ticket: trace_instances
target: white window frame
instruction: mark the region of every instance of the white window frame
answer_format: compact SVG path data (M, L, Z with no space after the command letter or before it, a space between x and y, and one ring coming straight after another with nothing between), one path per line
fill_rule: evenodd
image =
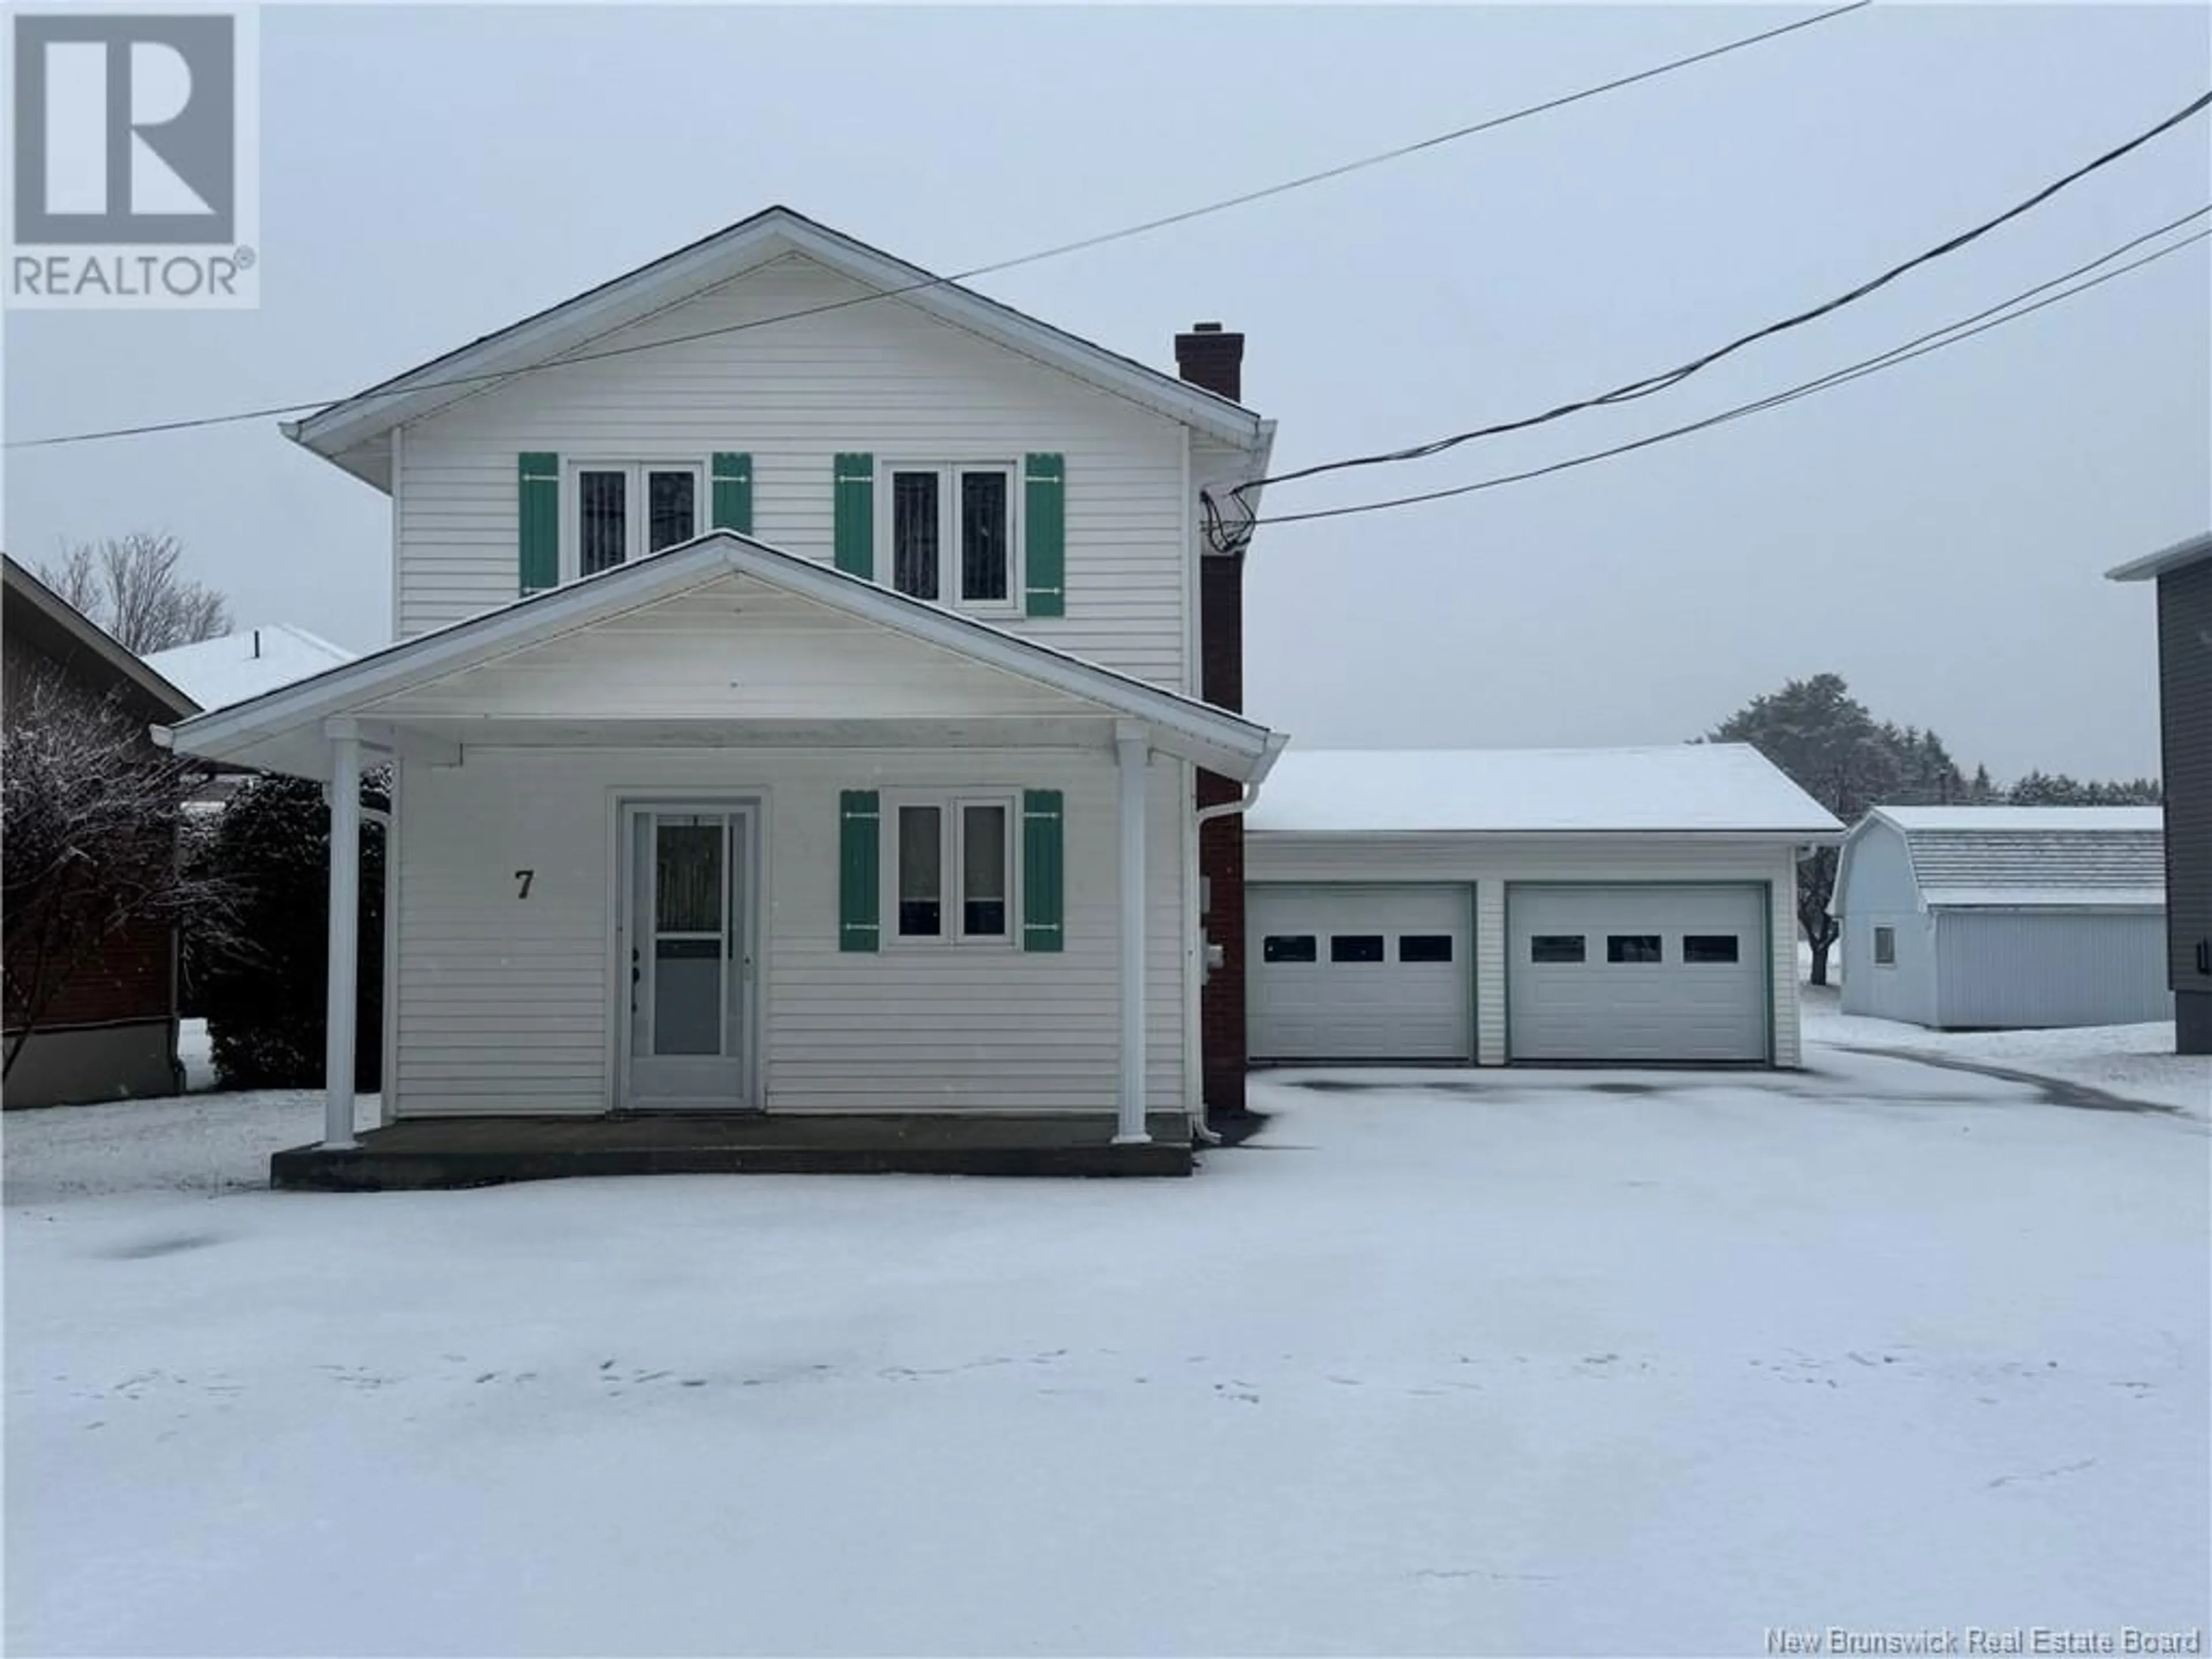
M694 537L704 532L711 519L708 467L696 457L665 459L563 459L561 496L560 580L564 583L580 579L581 513L580 477L586 472L619 471L625 473L626 564L645 556L649 528L647 475L657 472L689 472L694 479Z
M941 459L879 460L875 489L879 508L875 514L876 567L883 586L896 589L894 478L899 473L928 472L938 475L939 516L939 597L926 602L981 616L1011 617L1024 614L1023 525L1024 485L1021 463L1000 457L949 461ZM999 473L1006 480L1007 526L1007 591L1004 599L970 599L959 591L963 572L959 544L959 480L963 474L981 472Z
M1886 969L1893 969L1897 966L1896 929L1893 925L1874 925L1870 934L1869 949L1872 966ZM1887 958L1881 954L1885 934L1888 935L1887 943L1889 948Z
M981 788L885 791L879 797L881 841L879 887L885 919L879 933L880 949L1016 949L1021 939L1021 794L1018 789ZM1005 928L1000 934L969 933L965 927L965 896L961 885L964 867L965 807L994 806L1004 812L1006 849ZM939 860L940 932L933 935L908 935L900 932L900 812L908 807L933 807L940 812Z

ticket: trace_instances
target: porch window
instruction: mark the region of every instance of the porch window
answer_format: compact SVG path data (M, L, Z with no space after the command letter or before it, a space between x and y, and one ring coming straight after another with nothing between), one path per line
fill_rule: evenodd
M890 811L895 828L886 876L896 897L896 939L903 942L1009 943L1015 896L1014 797L1009 795L910 795L893 799Z
M987 611L1012 609L1015 593L1013 465L1008 463L894 465L885 468L891 507L884 532L889 542L884 560L896 590L915 598Z
M699 534L702 467L685 462L585 462L572 467L569 477L568 522L571 528L567 561L574 575L589 576L618 566L633 557L659 551Z

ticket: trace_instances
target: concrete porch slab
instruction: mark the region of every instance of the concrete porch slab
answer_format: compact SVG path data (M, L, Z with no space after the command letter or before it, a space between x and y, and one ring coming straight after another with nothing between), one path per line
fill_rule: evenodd
M313 1144L276 1152L270 1159L270 1186L283 1190L362 1191L465 1188L531 1180L660 1174L921 1174L1040 1176L1188 1176L1196 1166L1186 1122L1179 1117L1154 1117L1150 1144L1115 1146L1111 1116L1027 1115L967 1116L907 1114L805 1116L763 1115L672 1114L597 1117L459 1117L411 1120L362 1133L356 1147L334 1151Z

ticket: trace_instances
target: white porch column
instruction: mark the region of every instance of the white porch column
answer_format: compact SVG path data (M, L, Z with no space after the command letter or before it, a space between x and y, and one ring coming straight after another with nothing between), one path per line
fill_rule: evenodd
M331 752L329 902L328 908L328 997L326 1011L325 1128L322 1145L328 1149L355 1146L355 1066L359 909L361 747L357 729L351 720L333 720L327 727Z
M1140 1144L1150 1140L1146 1128L1146 1023L1147 794L1149 750L1143 727L1126 721L1117 725L1120 926L1121 1046L1117 1131L1113 1144Z

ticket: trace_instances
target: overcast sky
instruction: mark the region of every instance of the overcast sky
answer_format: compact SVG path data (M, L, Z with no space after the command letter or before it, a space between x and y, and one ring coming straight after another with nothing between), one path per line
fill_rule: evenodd
M934 10L270 7L263 9L262 306L246 313L13 313L5 340L9 438L345 394L778 201L935 270L1009 257L1352 158L1805 14L1750 7ZM1262 530L1249 559L1247 707L1305 744L1547 745L1673 742L1786 679L1833 669L1882 717L1937 727L1965 764L2132 775L2158 768L2152 596L2101 571L2212 523L2212 269L2203 244L2076 300L1886 374L1638 455L1422 508ZM1279 421L1279 467L1421 440L1607 390L1838 291L2000 209L2183 106L2208 83L2212 15L2204 7L1888 5L1674 76L1252 207L981 282L986 292L1110 347L1171 369L1171 334L1202 318L1248 332L1246 402ZM258 422L195 433L9 454L5 545L33 564L73 538L172 529L244 623L293 622L363 649L390 637L387 501ZM2212 199L2212 150L2203 116L2014 224L1832 319L1734 357L1674 393L1420 464L1282 487L1267 504L1283 512L1473 480L1675 424L1852 362L2018 292Z

